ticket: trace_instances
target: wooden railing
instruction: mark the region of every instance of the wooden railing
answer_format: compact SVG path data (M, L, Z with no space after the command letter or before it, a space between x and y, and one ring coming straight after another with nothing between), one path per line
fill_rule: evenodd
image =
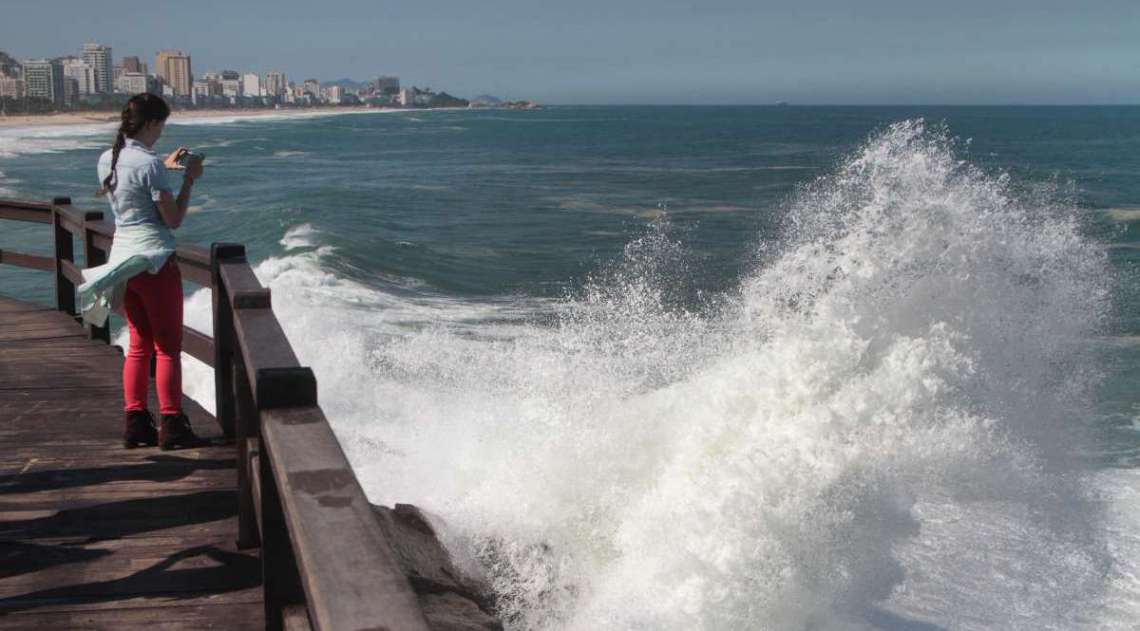
M428 631L424 616L358 481L317 402L317 385L313 372L300 364L271 308L271 293L258 282L240 244L214 243L209 250L193 245L178 245L175 255L184 280L212 290L213 337L184 326L183 351L214 368L216 418L225 435L237 443L239 548L261 547L266 628L335 630L378 629ZM102 213L75 209L66 197L47 203L0 199L0 219L50 224L55 255L47 256L0 250L0 262L55 273L56 308L78 318L75 289L83 280L73 251L76 237L80 241L87 267L106 262L115 229ZM90 338L109 341L109 327L87 327Z

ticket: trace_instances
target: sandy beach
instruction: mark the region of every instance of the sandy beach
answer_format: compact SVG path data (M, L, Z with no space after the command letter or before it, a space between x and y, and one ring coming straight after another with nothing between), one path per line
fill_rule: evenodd
M252 118L270 116L311 116L317 114L326 114L362 112L395 111L399 108L372 108L364 106L350 106L346 107L318 107L275 109L225 109L175 110L171 115L171 121L176 122L182 119L234 118ZM0 116L0 128L39 127L103 124L118 122L119 117L118 113L108 112L71 112L49 114Z

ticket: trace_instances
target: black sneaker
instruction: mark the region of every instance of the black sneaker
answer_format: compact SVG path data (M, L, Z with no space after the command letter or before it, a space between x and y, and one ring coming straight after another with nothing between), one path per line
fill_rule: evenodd
M158 435L153 417L148 410L130 411L125 413L125 423L123 439L124 448L131 449L140 446L154 446L158 444Z
M161 450L169 450L177 448L193 448L209 446L211 442L196 435L191 428L189 419L183 412L175 415L163 415L158 435L158 441Z

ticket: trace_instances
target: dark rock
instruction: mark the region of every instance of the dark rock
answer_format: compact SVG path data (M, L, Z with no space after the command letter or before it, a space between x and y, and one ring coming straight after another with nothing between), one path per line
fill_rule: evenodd
M394 509L383 506L372 507L401 568L418 597L433 631L458 631L501 630L503 624L492 615L492 602L489 590L474 578L465 576L457 570L450 555L440 542L428 518L414 505L396 504Z

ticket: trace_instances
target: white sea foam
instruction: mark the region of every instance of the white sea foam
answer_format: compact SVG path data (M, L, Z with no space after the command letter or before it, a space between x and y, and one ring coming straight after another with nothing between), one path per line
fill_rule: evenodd
M317 245L317 239L321 233L310 223L304 223L288 229L282 238L279 243L288 250L292 250L304 247L313 247Z
M1140 208L1128 207L1123 208L1111 208L1106 211L1107 215L1114 221L1125 223L1140 221Z
M320 250L291 253L258 264L257 275L275 292L274 307L302 360L316 369L326 410L374 502L413 501L438 515L448 544L469 571L482 573L495 587L501 612L513 629L1131 629L1140 605L1135 482L1111 471L1088 479L1074 461L1074 425L1087 416L1089 386L1096 381L1087 350L1105 309L1104 251L1081 238L1069 209L1011 196L1004 178L986 176L956 160L950 140L909 121L878 134L835 172L803 191L788 211L788 234L761 247L769 263L746 278L737 294L699 314L674 307L669 291L686 273L684 251L663 225L628 246L622 263L598 275L579 296L556 304L464 300L381 292L325 272ZM201 291L187 301L188 324L208 331L208 298ZM188 392L211 400L208 377L188 366ZM302 225L285 236L311 246L320 234ZM535 310L555 313L555 326L525 320Z
M426 110L413 110L373 108L369 109L330 109L310 110L278 110L227 116L196 116L192 114L171 116L167 124L202 126L227 125L246 122L250 123L271 122L279 122L291 120L303 120L336 116L381 114L386 113L396 113ZM434 108L426 108L430 111Z
M114 138L115 124L92 124L86 125L11 127L0 127L0 157L7 158L31 154L57 153L79 149L89 149L109 146Z

